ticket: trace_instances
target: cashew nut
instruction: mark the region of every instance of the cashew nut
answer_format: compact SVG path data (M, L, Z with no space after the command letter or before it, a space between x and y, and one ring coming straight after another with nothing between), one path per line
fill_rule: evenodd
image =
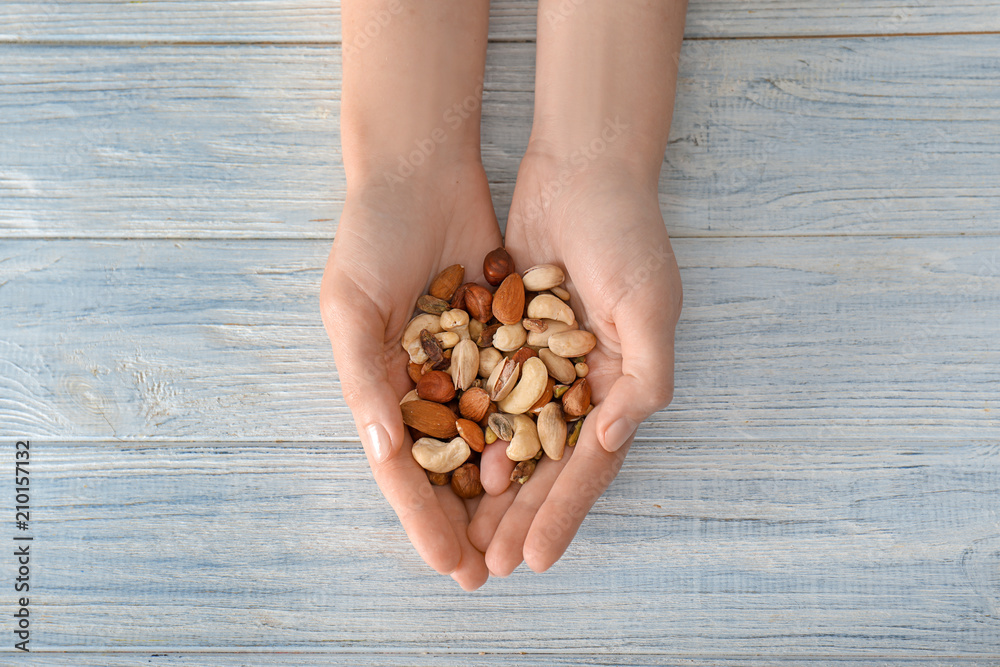
M548 347L548 341L551 336L557 333L578 329L578 324L574 322L573 324L569 325L563 322L555 320L542 320L546 325L544 332L529 332L527 335L527 345L535 347Z
M570 360L555 354L547 348L543 348L538 351L539 357L545 365L550 375L559 382L565 384L570 384L576 379L577 375L574 365Z
M523 414L514 415L514 434L506 450L507 457L513 461L523 461L532 459L541 449L541 445L535 424L531 418Z
M423 363L428 360L425 353L424 355L420 342L420 332L426 328L432 335L441 332L440 316L428 314L421 314L413 318L406 326L401 338L401 344L413 363ZM422 354L423 359L419 360Z
M437 473L447 473L457 468L469 458L471 450L464 438L456 437L449 442L445 442L428 437L423 437L413 443L411 451L413 457L420 466L426 470Z
M574 324L576 321L572 308L566 303L557 297L550 294L540 294L533 299L528 305L527 310L527 317L534 319L544 319L557 320L569 324Z
M543 394L547 385L548 371L544 363L538 357L531 357L521 365L521 378L512 391L498 403L499 410L511 414L522 414L528 411L532 406Z

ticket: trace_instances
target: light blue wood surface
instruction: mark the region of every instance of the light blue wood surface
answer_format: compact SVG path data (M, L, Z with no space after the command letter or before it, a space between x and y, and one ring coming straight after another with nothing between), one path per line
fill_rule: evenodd
M12 592L4 598L0 664L75 665L398 665L1000 665L1000 208L1000 14L992 1L692 0L672 134L659 191L685 282L685 309L678 332L676 399L645 425L618 479L595 507L565 558L544 576L520 570L470 596L422 565L368 474L318 315L318 283L345 193L339 159L339 10L337 2L11 2L0 4L0 437L9 462L16 438L33 440L33 656L11 655ZM484 106L484 157L499 215L504 216L530 126L534 2L495 0ZM4 473L0 496L13 515L12 475ZM7 582L15 563L0 557Z

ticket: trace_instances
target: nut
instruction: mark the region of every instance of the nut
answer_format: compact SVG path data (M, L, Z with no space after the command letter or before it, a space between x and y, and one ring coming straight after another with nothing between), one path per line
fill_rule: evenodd
M538 415L536 428L542 448L547 456L556 462L562 458L567 438L568 427L558 403L551 402L546 404Z
M480 480L480 472L478 466L473 463L465 463L452 472L451 483L453 491L460 497L466 499L472 499L483 493L483 487Z
M423 352L419 346L420 334L425 329L434 334L442 331L440 324L440 316L428 314L422 314L415 317L407 324L401 337L401 344L403 348L411 357L411 361L415 363L424 363L426 358L419 360L413 358L414 355L412 350L415 346Z
M521 461L532 459L541 450L541 446L535 422L529 416L522 414L514 415L513 436L506 450L507 457L513 461Z
M568 359L556 355L547 348L543 348L538 353L539 357L545 365L550 375L561 383L565 384L569 384L573 382L577 376L573 363Z
M468 283L464 284L459 286L455 291L450 301L450 309L465 309L465 293Z
M401 407L403 423L434 438L451 438L457 436L457 429L455 425L455 416L451 409L440 403L420 399L404 402Z
M575 316L571 308L565 302L554 296L549 294L541 294L532 299L528 305L527 312L527 317L533 319L541 319L556 320L571 325L576 322Z
M487 381L485 388L491 400L496 401L500 401L506 398L513 390L519 378L521 366L508 357L497 364Z
M447 443L430 437L423 437L414 442L411 451L412 456L422 468L431 472L440 473L448 473L457 468L468 459L471 451L467 443L461 437L455 437Z
M497 412L490 415L488 424L490 429L495 433L498 439L504 440L509 442L514 437L514 424L512 416Z
M450 308L448 302L428 294L420 297L417 302L417 308L425 313L439 315Z
M456 393L451 377L448 373L436 370L432 370L422 376L416 386L416 390L417 394L421 399L438 403L446 403L454 398Z
M538 292L550 289L559 285L565 281L565 275L563 271L560 267L550 264L541 264L530 268L525 271L522 276L525 289Z
M523 461L517 464L511 474L510 481L518 483L522 485L531 477L537 465L536 460L532 459L531 460Z
M475 319L470 318L468 328L469 338L478 344L478 340L485 326L484 324Z
M485 438L484 433L477 423L464 418L456 420L456 425L459 436L463 438L468 444L471 449L476 452L482 452L485 446Z
M586 414L591 404L591 388L586 378L579 378L563 396L561 400L565 414L570 417L579 417Z
M575 422L573 429L567 437L566 446L571 447L575 446L577 443L582 430L583 423L582 419Z
M589 367L587 363L583 362L577 362L574 367L576 375L581 378L586 377L589 373Z
M531 358L521 365L521 377L516 386L509 393L506 398L498 399L498 406L501 411L511 414L521 414L529 410L534 403L543 395L547 384L548 372L543 362L537 358Z
M469 322L469 315L464 310L453 309L447 311L441 315L439 320L440 330L449 331L455 331L463 327L467 327Z
M415 383L419 382L420 378L423 375L422 364L417 364L410 361L407 365L407 372L411 380Z
M466 285L465 298L465 308L468 312L470 316L484 324L490 320L492 316L492 307L493 295L485 288L474 283L470 283Z
M401 405L404 403L415 400L419 400L419 397L415 389L405 394L402 398L399 403Z
M579 329L576 323L569 325L563 322L554 320L542 320L546 325L544 332L530 332L527 337L527 345L535 347L548 347L548 341L551 336L557 333Z
M434 334L433 334L442 349L446 349L453 348L461 340L458 334L452 331L444 331Z
M549 349L555 354L562 357L569 358L577 357L588 353L593 350L597 342L596 336L588 331L578 330L553 334L549 339L548 344Z
M559 286L551 287L549 291L559 298L566 302L570 301L571 297L570 293L564 288Z
M519 324L524 313L525 301L525 296L523 284L519 275L511 272L500 285L493 297L492 311L497 320L506 325Z
M459 264L455 264L444 269L432 282L427 292L432 296L446 301L450 301L458 287L463 283L465 272L464 266Z
M483 348L488 348L492 346L492 342L496 331L503 325L498 322L487 326L482 330L476 341L479 346Z
M514 261L507 251L502 247L489 252L484 259L483 272L485 278L490 285L497 286L501 284L515 269Z
M517 350L525 344L527 339L527 333L524 329L519 320L513 324L503 325L494 333L492 344L497 349L506 352Z
M474 422L479 422L486 416L491 402L489 397L484 389L476 388L470 388L461 395L459 402L459 410L462 417Z
M479 377L488 378L495 368L498 363L504 358L500 351L492 347L488 347L480 351L480 358Z
M571 386L564 384L559 384L554 387L553 392L553 397L556 399L560 399Z
M511 357L516 363L523 364L527 359L540 356L535 350L529 347L522 347Z
M425 471L431 484L437 486L443 486L449 484L450 480L450 473L436 473L428 471Z
M452 356L450 370L455 389L468 390L471 386L473 381L477 378L479 369L479 347L472 341L467 339L460 342L455 346Z
M495 433L491 428L487 427L484 431L484 438L487 445L491 444L497 440L497 437Z
M535 403L529 408L528 413L537 416L546 404L553 400L555 380L549 376L546 380L546 384L544 392Z
M527 331L531 332L542 333L546 331L547 325L545 321L541 319L536 319L526 318L522 320L522 325Z
M426 355L433 370L441 370L447 367L448 361L443 349L437 339L435 338L436 334L432 336L427 329L421 331L420 338L421 347Z

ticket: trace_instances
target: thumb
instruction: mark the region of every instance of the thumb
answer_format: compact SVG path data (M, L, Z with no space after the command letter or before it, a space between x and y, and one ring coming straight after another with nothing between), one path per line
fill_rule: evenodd
M334 286L321 295L323 319L331 344L344 399L352 412L358 432L370 460L380 464L387 461L401 448L404 438L404 428L393 379L388 370L384 346L385 324L375 304L364 294L349 288L344 289ZM405 364L397 364L397 369L402 374Z
M595 431L601 444L607 452L615 452L633 436L640 423L669 404L673 396L673 346L655 351L655 357L623 358L623 375L616 380L601 403L601 409ZM623 353L628 354L627 349L623 344ZM642 369L637 372L631 368Z

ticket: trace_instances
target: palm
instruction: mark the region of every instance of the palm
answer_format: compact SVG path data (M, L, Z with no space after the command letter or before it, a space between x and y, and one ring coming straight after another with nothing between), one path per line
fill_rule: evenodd
M506 235L507 247L521 268L542 262L565 266L572 305L583 327L597 335L599 345L587 357L595 411L587 416L578 446L560 462L544 461L526 487L486 499L470 532L474 544L487 551L487 561L493 573L508 573L523 559L535 569L544 570L559 558L592 504L616 476L629 445L610 453L600 446L611 417L601 417L603 408L617 416L634 390L652 377L662 381L644 390L650 394L637 423L667 402L672 389L673 329L679 309L680 281L656 199L612 179L573 183L543 210L536 206L546 182L527 165L520 172Z
M397 400L412 387L406 369L408 358L399 343L403 329L413 314L415 301L423 292L429 279L447 265L461 263L467 267L467 280L481 279L482 256L499 245L501 240L484 175L480 169L450 189L406 188L397 193L383 190L347 201L324 276L321 299L345 398L354 414L360 432L370 424L383 424L394 442L403 444L400 450L383 463L375 460L369 450L369 459L381 491L392 504L417 551L434 569L450 573L465 588L476 588L485 581L486 571L481 554L469 545L465 532L478 503L460 500L448 489L435 489L410 454L411 443L401 421Z

